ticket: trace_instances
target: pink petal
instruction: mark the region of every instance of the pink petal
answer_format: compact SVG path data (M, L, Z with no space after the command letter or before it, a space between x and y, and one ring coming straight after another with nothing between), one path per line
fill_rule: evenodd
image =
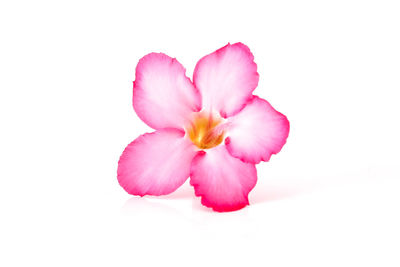
M254 57L247 46L241 43L237 43L232 45L229 44L222 48L202 58L197 64L194 71L194 76L193 80L195 85L199 90L202 96L202 104L204 109L209 110L213 109L219 112L225 118L230 116L242 108L258 84L259 76L257 72L257 66L254 61Z
M253 163L259 163L261 160L268 161L272 154L278 153L286 142L289 132L289 122L285 116L277 111L266 101L254 95L252 100L235 116L229 118L230 125L225 142L227 148L231 155L246 162Z
M168 194L176 190L179 186L183 184L190 174L190 164L196 152L195 146L186 138L184 138L184 133L178 130L172 129L165 129L150 133L145 134L139 137L127 146L120 158L118 168L118 180L121 186L130 194L143 196L144 195L161 195Z
M196 196L201 196L201 203L206 206L220 212L225 211L231 211L240 209L249 204L248 198L248 194L256 184L257 176L256 168L254 164L245 163L238 159L231 156L226 149L225 145L221 145L212 149L206 151L202 151L197 154L193 160L191 168L190 182L194 187Z
M175 59L161 53L152 53L143 57L139 62L136 69L136 79L134 83L133 94L133 105L136 112L141 119L147 124L154 129L169 128L181 128L186 124L189 117L192 112L200 110L201 100L199 93L195 88L189 78L185 77L185 70L181 64Z

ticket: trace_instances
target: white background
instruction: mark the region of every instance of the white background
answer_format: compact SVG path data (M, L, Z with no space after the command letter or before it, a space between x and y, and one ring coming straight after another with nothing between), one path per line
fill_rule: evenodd
M0 5L0 261L1 266L386 266L400 266L400 180L399 162L400 12L398 1L156 1L121 1L2 1ZM245 42L254 54L260 76L260 83L254 93L266 99L291 121L291 132L285 148L269 162L258 164L258 183L250 195L251 205L237 212L219 214L202 206L188 183L169 196L139 198L128 195L119 185L116 178L117 161L125 146L142 133L152 131L134 113L131 102L135 67L140 58L150 52L163 52L178 59L187 69L190 78L197 60L230 42Z

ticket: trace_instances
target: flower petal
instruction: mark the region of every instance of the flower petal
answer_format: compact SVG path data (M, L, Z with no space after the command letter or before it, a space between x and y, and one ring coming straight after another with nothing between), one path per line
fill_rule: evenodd
M177 128L181 129L186 123L191 113L200 110L201 102L200 94L195 88L189 78L185 77L185 69L177 60L161 53L152 53L143 57L139 62L136 69L136 79L134 83L133 94L133 105L136 112L141 119L147 124L154 129L169 128Z
M202 98L202 105L205 110L216 110L225 118L230 116L242 108L258 84L259 76L257 72L257 66L254 61L254 57L247 46L241 43L237 43L232 45L229 44L214 52L200 59L195 68L194 73L193 81L196 87L200 91Z
M248 199L248 194L256 184L257 176L256 168L254 164L245 163L236 158L232 157L226 149L225 145L221 145L212 149L206 151L200 151L195 157L192 162L190 178L191 185L194 186L196 196L200 196L202 204L215 210L220 212L225 211L231 211L240 209L249 204Z
M120 158L118 168L118 180L121 186L130 194L143 196L144 195L161 195L168 194L176 190L179 186L183 184L190 174L190 164L196 152L195 146L185 137L183 132L173 129L165 129L150 133L145 134L139 137L127 146Z
M289 132L289 122L285 116L277 111L266 101L254 95L252 100L236 115L229 119L229 129L225 143L231 155L246 162L255 163L259 163L261 160L268 161L272 154L278 153L286 142Z

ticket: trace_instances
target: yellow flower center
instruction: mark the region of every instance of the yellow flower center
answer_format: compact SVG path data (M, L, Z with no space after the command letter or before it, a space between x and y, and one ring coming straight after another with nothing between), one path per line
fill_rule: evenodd
M200 112L195 115L191 123L187 128L187 132L190 139L195 145L201 149L208 149L216 146L220 144L223 140L224 136L224 132L221 126L222 118L217 118L211 114L207 114Z

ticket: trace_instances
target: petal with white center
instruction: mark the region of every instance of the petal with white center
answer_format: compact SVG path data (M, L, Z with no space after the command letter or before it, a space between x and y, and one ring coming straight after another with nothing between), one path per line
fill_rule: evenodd
M194 70L193 81L196 87L200 91L202 98L202 107L206 110L215 110L219 112L222 117L229 117L242 108L248 99L251 98L252 93L257 86L259 78L257 71L257 66L254 61L254 57L247 46L241 43L237 43L232 45L229 44L206 56L199 60Z
M189 176L190 172L190 164L197 150L193 144L185 137L183 132L175 129L165 129L150 133L145 134L139 137L127 146L120 158L118 165L118 180L121 186L130 194L143 196L144 195L162 195L171 193L184 183Z
M227 148L231 155L246 162L253 163L258 163L261 161L268 161L272 154L278 153L286 142L289 132L289 122L285 116L274 109L267 101L256 96L254 96L252 100L237 114L229 119L229 128L225 142Z
M147 124L154 129L169 128L175 128L182 129L185 124L187 124L192 113L200 110L201 103L200 94L195 88L190 80L185 74L185 69L177 60L161 53L152 53L143 57L139 62L136 69L136 79L134 83L133 96L133 105L136 112L141 119Z
M224 145L221 145L212 149L199 152L193 160L191 168L190 183L194 187L196 196L200 196L202 204L215 210L220 212L237 210L242 208L249 204L248 195L255 185L257 180L257 172L254 164L245 163L238 159L231 156Z

